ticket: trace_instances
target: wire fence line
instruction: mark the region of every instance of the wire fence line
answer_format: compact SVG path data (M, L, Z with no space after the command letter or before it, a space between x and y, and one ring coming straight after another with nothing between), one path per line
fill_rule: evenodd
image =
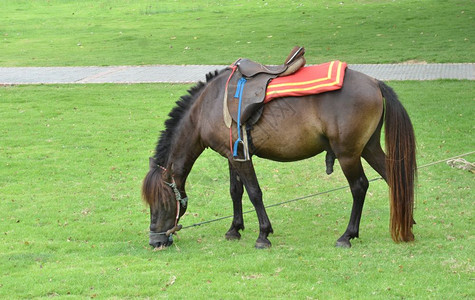
M345 185L328 190L304 196L268 205L265 206L266 210L268 208L279 206L290 203L322 195L349 188ZM418 170L425 168L455 159L467 156L475 153L475 151L471 151L466 153L448 158L436 161L422 165L417 168ZM188 225L183 227L182 229L186 229L196 227L207 224L231 218L234 216L232 214L227 216L221 217L214 219ZM382 177L378 177L368 180L371 182L384 179ZM255 210L248 210L243 212L244 215L250 213L255 212Z

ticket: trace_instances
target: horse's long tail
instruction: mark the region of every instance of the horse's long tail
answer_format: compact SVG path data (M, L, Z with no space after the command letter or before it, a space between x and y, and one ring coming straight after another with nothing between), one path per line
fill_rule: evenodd
M392 238L396 242L402 241L406 242L415 240L412 232L412 228L415 223L413 217L415 180L417 176L416 153L416 146L414 130L410 119L405 109L402 105L393 89L383 82L379 81L379 87L385 100L385 133L386 155L386 168L387 180L390 190L390 230Z

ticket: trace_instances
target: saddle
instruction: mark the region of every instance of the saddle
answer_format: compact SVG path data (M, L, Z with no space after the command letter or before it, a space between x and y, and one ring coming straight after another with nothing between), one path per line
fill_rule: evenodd
M239 59L235 62L241 74L246 77L253 77L259 74L264 74L280 76L286 76L292 74L305 64L305 58L303 57L305 50L303 47L295 46L285 60L284 64L275 66L271 65L264 65L260 63L247 59Z
M304 56L305 50L303 47L295 46L285 60L283 64L275 66L261 64L248 59L239 59L230 66L231 73L227 81L224 95L223 108L224 121L227 127L231 128L233 120L237 123L238 131L238 138L234 144L234 148L233 155L235 160L245 161L249 159L249 154L247 134L246 128L241 128L243 124L253 125L259 118L262 112L262 108L266 94L266 89L270 80L278 77L290 75L294 73L306 64ZM241 130L244 136L241 140ZM240 151L243 155L238 155ZM242 151L238 150L241 146Z
M230 66L231 74L227 81L223 107L224 111L224 119L227 127L230 128L233 120L238 123L238 114L240 115L239 124L245 124L250 118L263 104L265 98L267 85L271 79L292 74L305 65L304 48L296 46L292 50L282 65L272 66L274 65L264 65L248 59L239 59ZM241 94L238 93L239 81L243 82L242 77L246 80Z

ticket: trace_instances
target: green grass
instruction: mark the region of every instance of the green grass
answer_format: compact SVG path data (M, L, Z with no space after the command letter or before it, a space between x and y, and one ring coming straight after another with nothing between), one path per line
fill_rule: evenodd
M125 298L177 298L196 299L239 298L398 299L402 298L473 299L475 294L473 287L474 272L473 173L451 168L444 163L420 169L415 215L417 223L415 229L416 243L396 244L390 239L387 186L381 180L371 184L364 210L359 239L355 240L351 249L336 249L333 244L346 227L351 207L350 192L343 190L268 209L275 233L269 237L273 243L272 249L259 251L252 248L259 232L255 213L245 214L246 228L240 241L228 242L224 238L230 219L181 231L173 246L165 251L152 251L148 245L149 211L140 199L140 183L148 168L148 160L168 112L189 85L68 85L4 87L0 89L0 225L0 298L70 297ZM430 82L390 82L400 96L414 123L418 144L419 166L473 150L473 83L469 81L434 81ZM276 163L256 158L255 162L266 205L346 185L339 167L331 176L324 175L324 157L318 157L295 163ZM181 223L185 225L232 214L232 207L228 192L227 162L208 149L197 161L187 183L187 191L190 198L189 210ZM374 171L367 168L368 178L377 177ZM251 209L250 201L245 197L244 208ZM473 162L475 154L465 158Z
M0 66L57 66L173 64L229 64L239 57L247 57L266 63L281 63L293 45L304 45L307 50L307 61L312 64L338 59L352 63L392 63L412 60L432 62L474 62L475 42L474 0L454 0L446 1L430 0L376 1L370 0L348 1L315 1L311 0L295 1L160 1L156 0L122 1L115 0L101 1L90 0L76 1L53 0L47 1L17 1L7 0L0 3Z

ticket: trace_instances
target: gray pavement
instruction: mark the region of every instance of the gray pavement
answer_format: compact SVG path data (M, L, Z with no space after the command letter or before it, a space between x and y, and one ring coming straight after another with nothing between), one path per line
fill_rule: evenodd
M87 67L0 67L0 85L23 84L76 84L99 83L191 83L205 80L205 76L208 72L227 67L223 65L152 65L148 66L119 66L99 67L95 66ZM425 80L448 79L458 79L475 80L475 63L458 64L450 63L448 64L350 64L349 68L359 71L381 80Z

